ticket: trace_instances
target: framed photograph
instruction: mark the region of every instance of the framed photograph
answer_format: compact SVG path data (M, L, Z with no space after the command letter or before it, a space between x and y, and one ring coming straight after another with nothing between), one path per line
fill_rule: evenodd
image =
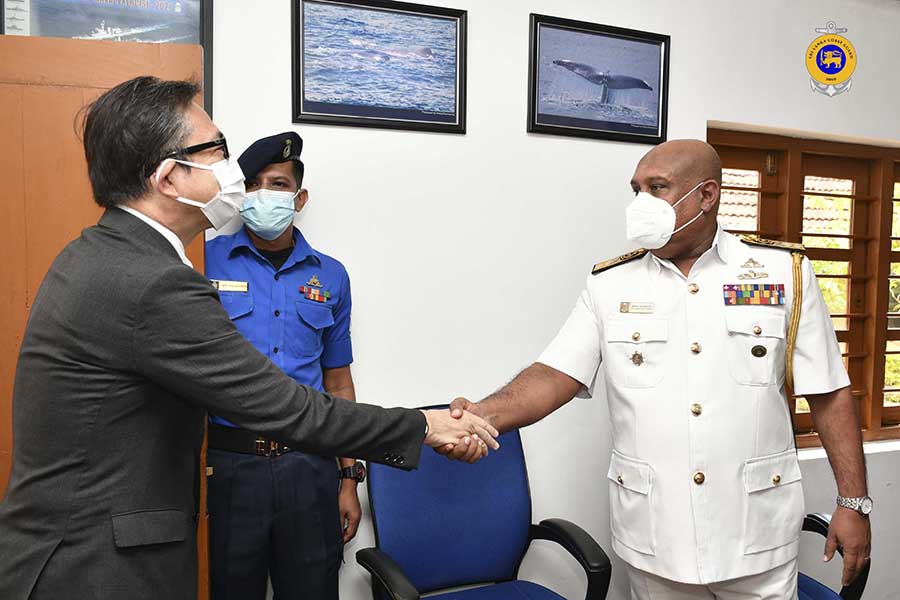
M383 0L292 0L293 102L293 122L459 133L465 133L466 85L466 11Z
M528 131L532 132L652 144L657 144L666 140L667 101L670 36L534 14L530 16L530 65L529 72Z
M201 44L203 48L204 76L204 105L210 115L212 107L212 43L213 39L212 0L0 0L0 31L7 35L59 37L75 39L164 43Z

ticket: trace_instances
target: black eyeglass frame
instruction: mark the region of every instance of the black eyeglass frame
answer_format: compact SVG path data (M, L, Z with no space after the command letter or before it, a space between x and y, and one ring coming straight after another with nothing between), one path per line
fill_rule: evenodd
M163 156L156 164L150 172L145 174L148 177L152 175L158 165L165 160L188 156L211 148L222 147L225 159L229 159L230 155L225 136L214 140L178 149Z

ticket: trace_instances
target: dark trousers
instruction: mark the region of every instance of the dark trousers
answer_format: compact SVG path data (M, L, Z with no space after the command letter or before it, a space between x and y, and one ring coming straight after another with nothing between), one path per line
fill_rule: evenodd
M211 600L265 600L267 576L271 577L275 600L338 600L338 573L342 558L342 535L338 503L339 478L335 459L293 452L276 457L266 457L209 449L207 461L214 474L208 478L208 507L209 515Z

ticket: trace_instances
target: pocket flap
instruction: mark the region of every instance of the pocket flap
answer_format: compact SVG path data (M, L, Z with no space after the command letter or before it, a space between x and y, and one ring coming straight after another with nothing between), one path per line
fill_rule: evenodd
M798 458L795 449L782 453L745 460L744 473L744 485L747 493L752 493L775 487L781 486L801 480L801 475Z
M649 494L651 486L651 468L649 464L645 462L623 456L617 452L613 451L607 476L609 480L615 484L644 495Z
M314 329L323 329L334 324L334 318L330 306L322 303L318 303L303 301L296 301L296 308L301 319L308 325Z
M767 312L763 313L759 311L742 307L727 307L725 311L727 329L733 333L739 333L756 337L785 338L785 315Z
M185 512L174 509L140 511L111 515L112 525L115 545L119 548L182 541L188 537L192 522Z
M651 341L666 341L668 337L668 322L664 319L655 319L636 318L632 319L609 320L607 328L607 340L611 342L624 342L641 343Z
M248 293L244 292L219 292L220 299L222 304L229 316L233 320L251 312L253 308L252 296Z

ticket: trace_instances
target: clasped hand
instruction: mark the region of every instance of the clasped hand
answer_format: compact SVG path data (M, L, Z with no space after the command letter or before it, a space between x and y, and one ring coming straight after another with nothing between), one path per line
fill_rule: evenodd
M500 446L496 439L499 435L498 431L481 417L468 410L453 405L450 409L422 411L426 418L429 429L424 442L442 455L472 463L488 455L488 449L498 450Z

